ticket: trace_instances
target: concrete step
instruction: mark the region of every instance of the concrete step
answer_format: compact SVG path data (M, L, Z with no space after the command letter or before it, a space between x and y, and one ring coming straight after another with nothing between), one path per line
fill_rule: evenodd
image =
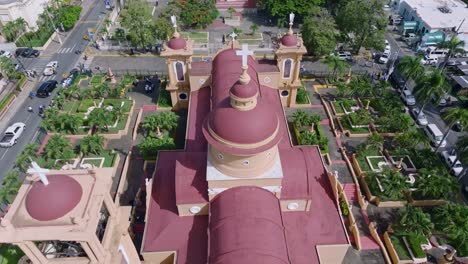
M373 238L369 236L360 236L361 243L362 249L367 250L376 249L380 249L379 245L375 242Z

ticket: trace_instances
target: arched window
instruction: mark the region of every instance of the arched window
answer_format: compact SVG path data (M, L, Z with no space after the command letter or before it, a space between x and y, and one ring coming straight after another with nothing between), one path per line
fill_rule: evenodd
M292 66L293 62L292 59L286 59L283 64L283 79L290 79L291 77L292 70Z
M185 72L183 63L179 61L177 61L174 66L175 68L175 73L177 81L181 82L185 80Z

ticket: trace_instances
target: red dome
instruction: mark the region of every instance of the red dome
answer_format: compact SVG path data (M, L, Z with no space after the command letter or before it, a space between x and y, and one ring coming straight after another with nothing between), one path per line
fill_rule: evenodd
M172 37L168 44L169 49L170 48L176 50L184 49L186 47L186 43L185 39L179 37L179 38Z
M246 111L240 111L229 106L219 107L212 111L209 118L209 126L218 136L225 140L239 144L251 144L258 143L272 136L278 127L278 118L274 109L272 109L266 105L262 104L260 100L259 101L254 109Z
M292 34L291 35L287 34L283 36L281 41L284 46L289 46L287 47L296 46L298 42L296 36Z
M254 97L257 93L257 88L255 84L251 81L248 84L244 85L240 84L239 82L234 85L230 90L230 93L239 98L249 98Z
M270 192L258 187L248 186L244 186L228 189L217 196L210 202L209 237L209 263L216 264L255 263L284 264L289 263L287 250L279 203L278 199Z
M62 175L51 175L47 177L50 183L46 186L41 181L35 182L27 195L25 203L28 213L35 219L41 221L48 221L57 219L69 213L80 202L83 193L81 185L74 179L68 176Z

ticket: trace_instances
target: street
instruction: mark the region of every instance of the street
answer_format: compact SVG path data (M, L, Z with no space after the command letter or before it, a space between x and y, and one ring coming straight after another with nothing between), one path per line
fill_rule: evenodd
M72 30L68 33L68 37L58 49L51 55L42 55L37 58L19 58L27 70L36 70L39 75L33 90L35 92L42 83L47 80L56 80L60 83L63 74L68 72L73 68L80 58L90 42L81 37L87 32L87 28L92 27L97 28L98 24L104 19L106 12L104 2L100 1L94 1L88 11L82 15L80 19ZM18 140L17 144L10 148L4 148L0 149L0 168L3 168L0 172L0 182L3 180L4 174L8 172L13 168L16 158L22 151L25 145L34 141L38 134L38 129L42 120L38 115L38 109L40 105L47 106L59 89L55 89L51 96L47 98L40 98L36 97L32 99L27 98L24 102L14 102L21 105L19 109L7 123L5 127L0 127L1 134L10 125L16 122L22 122L26 124L26 129ZM58 61L59 66L55 75L49 76L43 76L42 73L46 64L51 61ZM30 105L35 111L31 113L26 110ZM75 54L76 49L83 53Z

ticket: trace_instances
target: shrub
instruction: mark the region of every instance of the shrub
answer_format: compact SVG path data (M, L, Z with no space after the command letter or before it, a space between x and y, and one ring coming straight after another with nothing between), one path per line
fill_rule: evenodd
M81 6L66 6L59 10L59 12L58 16L56 19L57 25L63 24L65 31L69 31L75 25L79 18L82 8Z
M19 47L42 47L49 39L53 33L53 28L49 27L45 28L46 27L38 27L40 28L36 31L32 32L28 32L24 34L16 41L16 45Z
M301 104L307 104L309 103L308 94L309 94L307 90L303 87L302 87L297 90L297 92L296 103Z
M158 106L161 107L172 107L170 93L165 89L167 84L166 82L163 82L161 85L159 92L158 101Z
M406 237L408 243L412 251L416 258L422 258L426 257L426 253L422 250L421 245L427 243L427 241L425 237L424 236L416 235L410 235Z

